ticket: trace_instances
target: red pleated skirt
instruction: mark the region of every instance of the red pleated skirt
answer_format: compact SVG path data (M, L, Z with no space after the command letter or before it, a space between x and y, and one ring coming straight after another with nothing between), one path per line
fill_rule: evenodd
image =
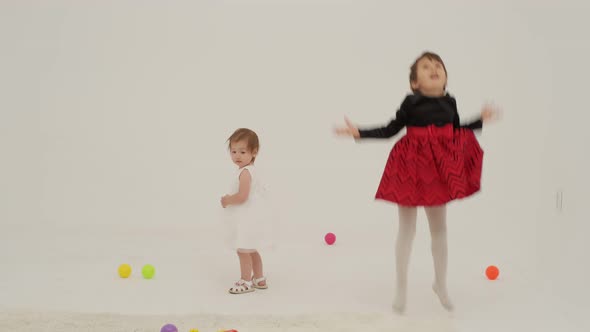
M483 152L472 130L468 129L455 129L451 124L441 127L432 126L424 127L407 127L407 133L394 146L389 155L375 198L395 203L404 206L432 206L441 205L453 200L468 197L479 191L482 170Z

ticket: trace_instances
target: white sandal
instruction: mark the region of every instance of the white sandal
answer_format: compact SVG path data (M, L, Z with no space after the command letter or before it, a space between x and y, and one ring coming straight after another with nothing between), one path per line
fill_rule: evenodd
M267 289L268 287L269 286L265 283L264 285L259 285L259 283L264 282L266 281L266 277L262 276L261 278L255 279L257 278L252 278L252 284L254 288L259 289Z
M255 290L253 286L253 285L252 281L246 281L242 279L240 279L240 280L236 282L234 286L229 289L229 293L234 294L240 294L252 292Z

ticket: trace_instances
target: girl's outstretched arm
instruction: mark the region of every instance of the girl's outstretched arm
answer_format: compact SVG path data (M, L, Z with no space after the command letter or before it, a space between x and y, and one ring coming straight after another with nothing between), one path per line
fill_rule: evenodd
M407 118L406 113L400 110L396 113L396 117L390 121L387 125L381 127L364 129L359 129L359 138L379 138L384 139L393 137L405 127L407 123Z
M457 109L455 100L453 98L453 105L455 114L454 119L454 128L466 128L474 130L475 129L481 129L484 123L488 123L499 118L499 112L500 114L499 108L491 104L486 104L482 107L481 114L480 118L474 121L470 122L466 124L461 124L459 115Z
M334 129L335 134L341 136L350 136L354 138L359 138L360 136L358 128L354 125L352 123L346 116L345 119L346 127L338 127Z
M356 139L363 138L389 138L397 134L407 123L407 117L406 112L401 109L396 112L396 117L390 121L387 125L379 127L366 129L360 129L354 125L345 116L346 127L335 128L335 134L342 136L350 136Z

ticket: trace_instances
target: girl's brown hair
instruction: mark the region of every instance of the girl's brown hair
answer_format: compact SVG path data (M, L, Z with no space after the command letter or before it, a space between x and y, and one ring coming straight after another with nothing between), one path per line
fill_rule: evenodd
M438 54L431 52L425 52L419 56L412 65L410 69L410 77L409 75L410 84L415 81L417 80L417 68L418 64L422 59L427 58L427 59L441 63L445 72L445 74L448 77L447 71L444 63L442 59ZM412 89L413 93L418 91L413 88Z
M233 134L228 138L228 149L231 149L231 143L234 142L245 140L248 148L250 152L258 152L260 146L259 141L257 134L253 131L249 129L245 128L240 128L235 130ZM255 158L254 156L251 161L254 162Z

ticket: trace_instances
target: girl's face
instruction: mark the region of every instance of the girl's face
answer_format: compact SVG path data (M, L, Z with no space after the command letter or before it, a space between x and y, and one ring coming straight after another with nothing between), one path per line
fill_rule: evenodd
M246 140L241 140L239 141L235 141L230 143L230 153L232 161L241 168L250 164L252 160L256 155L256 151L251 151L248 147Z
M412 89L420 91L423 95L430 96L440 96L444 95L447 79L444 67L440 62L426 58L422 58L417 65L417 76L415 81L411 82Z

